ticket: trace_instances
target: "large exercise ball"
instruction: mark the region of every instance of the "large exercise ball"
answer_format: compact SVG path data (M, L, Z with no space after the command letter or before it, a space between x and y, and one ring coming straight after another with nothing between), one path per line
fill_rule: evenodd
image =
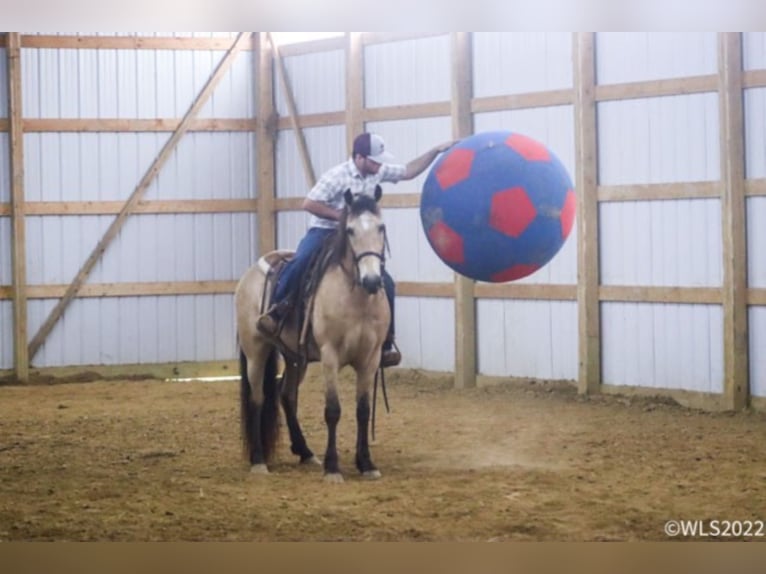
M571 231L575 217L576 199L571 179L561 162L545 145L524 135L507 131L482 132L461 140L442 155L432 167L426 180L421 198L420 213L424 229L431 246L442 261L458 273L477 280L491 282L508 282L531 274L549 262L560 249Z

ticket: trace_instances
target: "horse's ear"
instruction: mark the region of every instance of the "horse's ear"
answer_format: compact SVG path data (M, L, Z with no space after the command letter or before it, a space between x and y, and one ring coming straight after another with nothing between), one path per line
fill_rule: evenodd
M382 196L382 189L380 185L376 185L374 193L374 198L377 203L381 198Z
M347 189L344 193L344 197L346 204L350 206L353 202L354 197L350 189Z

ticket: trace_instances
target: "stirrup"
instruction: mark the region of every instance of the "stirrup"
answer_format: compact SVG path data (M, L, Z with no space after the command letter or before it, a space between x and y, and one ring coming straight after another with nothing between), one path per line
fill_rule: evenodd
M394 367L399 365L401 361L401 353L395 341L391 341L391 348L387 350L383 350L381 354L380 367L383 368Z

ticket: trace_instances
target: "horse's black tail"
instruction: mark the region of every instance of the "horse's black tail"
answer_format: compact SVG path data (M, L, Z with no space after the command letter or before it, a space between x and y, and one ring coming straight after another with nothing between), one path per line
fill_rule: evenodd
M274 453L279 436L279 393L277 375L277 350L272 350L266 362L262 384L264 397L260 415L260 425L252 398L252 392L247 370L247 360L244 354L240 349L240 373L241 377L240 392L240 399L242 435L244 453L251 463L256 462L254 454L259 445L262 450L263 460L268 461Z

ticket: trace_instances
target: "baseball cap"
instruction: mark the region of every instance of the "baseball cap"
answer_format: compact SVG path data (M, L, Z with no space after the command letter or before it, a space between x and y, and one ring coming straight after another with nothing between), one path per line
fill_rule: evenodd
M376 134L366 132L357 136L354 141L353 148L353 156L359 154L377 163L389 163L394 159L392 155L385 151L385 143L382 137Z

